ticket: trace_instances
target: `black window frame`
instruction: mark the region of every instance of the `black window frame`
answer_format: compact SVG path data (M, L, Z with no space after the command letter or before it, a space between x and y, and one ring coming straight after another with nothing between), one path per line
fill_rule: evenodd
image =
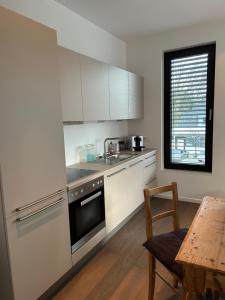
M164 168L167 169L188 170L193 171L212 172L212 165L213 143L213 120L214 98L215 70L216 48L216 43L215 42L204 45L191 47L179 50L164 52ZM202 54L204 53L208 53L208 61L207 84L206 109L206 127L205 150L205 165L189 164L175 163L171 161L171 132L172 134L171 125L171 101L170 97L171 91L171 60L173 59L185 57L195 55Z

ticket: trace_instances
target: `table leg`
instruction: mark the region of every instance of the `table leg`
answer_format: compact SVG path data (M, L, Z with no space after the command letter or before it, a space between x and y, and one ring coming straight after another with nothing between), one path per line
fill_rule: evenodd
M205 274L204 270L199 269L189 265L185 265L183 266L184 270L184 277L183 284L184 292L187 296L186 295L186 300L202 300L205 286Z

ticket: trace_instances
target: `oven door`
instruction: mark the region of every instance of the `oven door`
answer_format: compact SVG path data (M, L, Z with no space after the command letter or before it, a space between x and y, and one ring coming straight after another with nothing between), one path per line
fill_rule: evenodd
M69 203L69 208L70 230L71 241L72 253L73 253L77 250L83 245L92 237L105 226L105 216L104 193L104 189L102 188L87 195L82 198L71 203Z

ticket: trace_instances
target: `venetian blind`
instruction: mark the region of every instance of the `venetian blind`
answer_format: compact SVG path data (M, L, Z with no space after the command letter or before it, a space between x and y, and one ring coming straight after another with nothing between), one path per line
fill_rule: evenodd
M206 115L207 93L207 83L208 61L208 53L185 57L177 58L171 60L171 82L170 97L171 128L171 160L173 163L196 164L205 164L205 149L206 127Z

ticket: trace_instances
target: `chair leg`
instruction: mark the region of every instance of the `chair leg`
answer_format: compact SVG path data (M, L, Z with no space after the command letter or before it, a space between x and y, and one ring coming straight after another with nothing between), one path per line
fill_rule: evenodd
M212 299L213 297L212 290L209 288L207 288L206 291L205 296L206 294L206 299Z
M178 279L178 278L174 276L173 279L173 287L177 289L179 280Z
M182 289L181 296L181 300L187 300L187 298L188 294L183 290Z
M154 298L155 281L155 259L150 253L149 255L149 289L148 300L153 300Z
M213 293L213 300L219 300L220 294L218 291L214 290Z

